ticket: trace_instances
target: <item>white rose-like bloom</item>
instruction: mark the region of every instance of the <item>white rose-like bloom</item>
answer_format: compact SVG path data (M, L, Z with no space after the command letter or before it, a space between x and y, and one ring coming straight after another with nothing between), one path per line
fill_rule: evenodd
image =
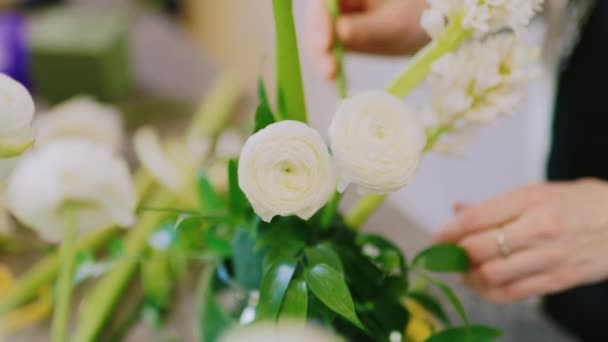
M238 170L239 185L247 197L254 210L264 221L268 222L275 216L289 216L294 215L306 220L316 213L320 208L326 204L335 191L336 181L335 171L327 147L319 133L305 124L297 121L282 121L270 125L251 136L246 142L241 152Z
M119 112L113 106L102 104L89 97L82 96L71 99L55 107L45 114L38 116L34 123L37 143L43 145L59 139L70 138L84 139L111 147L112 149L117 150L122 146L123 138L123 123Z
M542 9L543 0L428 0L429 7L423 14L421 18L421 25L431 37L436 38L443 30L448 20L458 13L463 12L464 16L462 21L463 27L474 30L479 35L495 32L508 28L520 32L528 26L533 17Z
M0 162L4 159L17 157L30 147L33 143L31 124L35 110L34 103L26 88L21 84L4 74L0 73Z
M277 323L258 323L248 326L235 328L229 331L219 339L222 342L259 342L278 341L301 342L307 342L311 341L320 342L339 342L343 340L319 327L312 325L307 325L303 327L301 323L288 321Z
M396 191L404 187L413 176L419 165L426 142L426 137L424 128L415 116L401 100L383 91L372 91L359 94L344 101L340 105L333 119L329 130L330 144L341 178L340 192L350 183L357 184L361 192L374 193L387 193Z
M125 161L113 153L109 147L83 140L66 140L53 142L33 151L22 159L9 179L7 193L8 207L18 220L36 231L45 239L52 242L59 242L64 234L65 218L62 212L66 205L78 206L78 227L80 232L86 232L113 224L125 227L132 225L135 219L136 194L129 170Z

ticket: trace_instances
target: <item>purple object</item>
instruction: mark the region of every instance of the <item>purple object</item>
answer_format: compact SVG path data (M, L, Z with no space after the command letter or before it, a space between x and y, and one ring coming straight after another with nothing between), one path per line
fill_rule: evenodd
M27 49L25 29L25 21L24 17L16 13L5 13L0 15L0 71L9 75L29 88L30 87L29 66L29 57Z

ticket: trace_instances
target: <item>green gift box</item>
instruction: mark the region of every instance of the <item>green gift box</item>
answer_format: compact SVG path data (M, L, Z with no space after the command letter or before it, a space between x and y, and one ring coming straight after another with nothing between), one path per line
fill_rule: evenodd
M35 90L41 96L53 102L58 102L79 94L88 94L104 101L114 101L124 96L129 89L130 79L128 58L127 25L126 19L120 12L114 11L89 10L61 7L48 10L34 16L31 21L30 32L31 67Z

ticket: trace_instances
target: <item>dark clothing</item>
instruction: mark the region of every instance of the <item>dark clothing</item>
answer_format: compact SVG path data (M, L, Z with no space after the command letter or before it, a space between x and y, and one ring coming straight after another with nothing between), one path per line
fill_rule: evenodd
M553 142L548 165L548 180L573 180L586 177L608 179L608 1L599 0L583 30L582 35L559 80L553 129ZM586 342L608 342L608 281L594 285L583 287L547 297L544 302L545 311L557 322L571 333Z

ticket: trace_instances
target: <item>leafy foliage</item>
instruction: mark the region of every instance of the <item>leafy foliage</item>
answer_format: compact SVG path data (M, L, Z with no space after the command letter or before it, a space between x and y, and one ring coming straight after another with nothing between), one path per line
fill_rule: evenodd
M425 249L416 256L413 261L413 265L420 267L433 272L465 272L469 270L470 264L466 251L461 247L454 244L447 243L445 244L438 244Z
M450 328L437 333L430 337L426 342L490 342L494 341L501 336L501 332L499 330L485 326L479 325L472 325L474 326Z

